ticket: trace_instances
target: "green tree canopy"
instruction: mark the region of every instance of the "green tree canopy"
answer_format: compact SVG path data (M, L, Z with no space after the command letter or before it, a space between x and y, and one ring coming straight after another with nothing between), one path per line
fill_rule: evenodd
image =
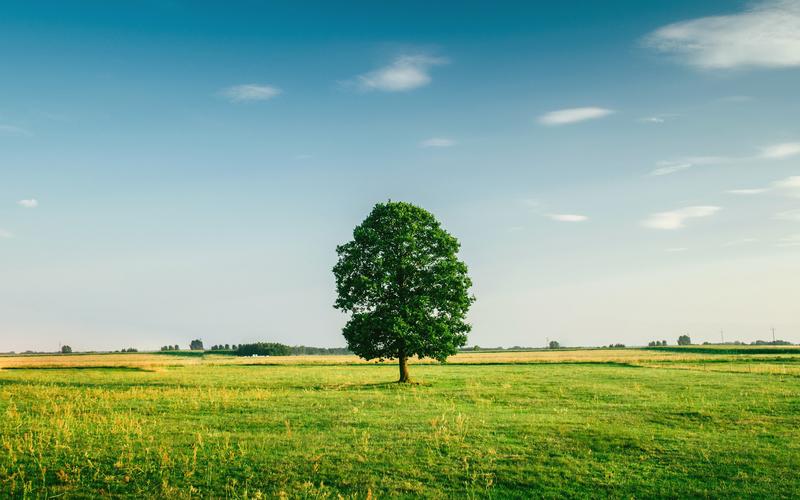
M333 270L338 294L335 307L352 315L342 332L351 351L366 359L398 359L400 368L400 382L409 382L407 360L409 356L428 357L443 361L466 343L470 325L465 322L465 316L474 299L468 292L472 284L467 273L467 267L457 256L460 245L456 238L447 233L431 213L411 203L391 202L376 204L369 216L353 231L353 240L337 247L338 261Z

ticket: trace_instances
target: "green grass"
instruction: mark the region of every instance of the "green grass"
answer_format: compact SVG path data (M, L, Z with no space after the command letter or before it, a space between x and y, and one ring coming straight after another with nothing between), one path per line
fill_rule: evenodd
M671 364L547 363L504 365L415 365L410 368L419 385L404 386L386 382L396 379L395 366L367 365L325 366L247 366L203 364L146 369L85 368L0 370L0 497L88 497L102 495L126 497L269 497L312 498L410 496L443 497L794 497L800 489L800 375L769 368L780 359L749 360L765 369L757 372L707 370L703 364Z

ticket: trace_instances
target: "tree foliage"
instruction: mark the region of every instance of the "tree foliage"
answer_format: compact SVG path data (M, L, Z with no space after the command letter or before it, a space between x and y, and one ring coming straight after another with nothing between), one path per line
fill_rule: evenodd
M685 345L689 345L691 344L691 340L689 336L687 335L680 335L677 341L677 344L681 346Z
M338 294L335 307L352 315L342 332L351 351L366 359L399 359L402 381L409 381L405 362L410 356L428 357L443 361L466 343L470 326L464 320L474 298L468 293L472 283L467 273L467 267L457 256L460 246L457 239L444 230L432 214L410 203L391 202L376 204L369 216L353 231L353 240L337 247L338 261L333 270Z

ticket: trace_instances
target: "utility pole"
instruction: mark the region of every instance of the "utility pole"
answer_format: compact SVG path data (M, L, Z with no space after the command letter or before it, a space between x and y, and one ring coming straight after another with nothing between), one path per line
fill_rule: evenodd
M772 339L774 345L776 339L775 338L775 328L773 327L771 328L772 334Z
M721 341L724 345L724 332L721 328L720 332L721 336Z

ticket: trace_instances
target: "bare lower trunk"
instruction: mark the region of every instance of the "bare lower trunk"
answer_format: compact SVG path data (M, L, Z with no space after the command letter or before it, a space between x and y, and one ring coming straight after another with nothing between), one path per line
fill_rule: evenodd
M407 363L407 358L405 354L399 354L399 366L400 374L399 383L405 383L410 382L410 380Z

